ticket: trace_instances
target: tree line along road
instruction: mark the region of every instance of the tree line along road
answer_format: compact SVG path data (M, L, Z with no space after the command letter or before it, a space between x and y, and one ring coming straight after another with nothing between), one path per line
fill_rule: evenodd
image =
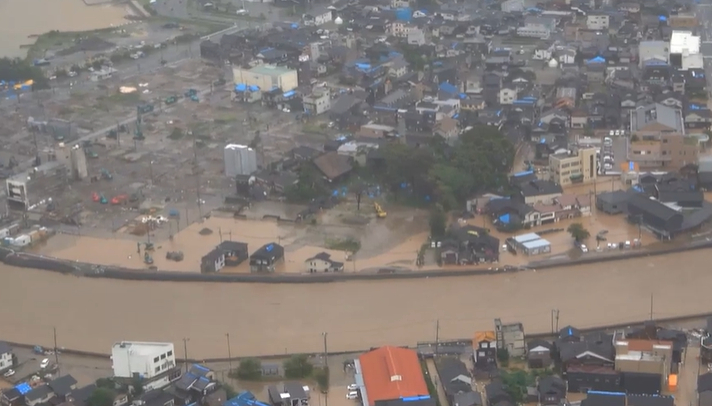
M435 337L435 324L439 319L441 339L470 338L476 330L493 329L493 318L500 318L505 322L522 322L527 333L548 332L551 327L551 309L560 310L559 327L569 324L582 328L644 320L650 316L651 293L654 297L654 317L666 318L710 311L708 288L712 283L707 250L699 250L686 253L503 275L309 284L242 284L147 282L81 278L42 271L0 265L0 286L4 287L0 300L0 340L53 346L53 326L57 329L58 346L108 354L113 342L123 340L168 341L176 343L177 351L183 356L182 340L186 337L190 359L227 357L226 333L230 333L233 356L264 355L323 351L322 332L328 333L329 351L359 350L382 345L413 345L418 341L432 341Z

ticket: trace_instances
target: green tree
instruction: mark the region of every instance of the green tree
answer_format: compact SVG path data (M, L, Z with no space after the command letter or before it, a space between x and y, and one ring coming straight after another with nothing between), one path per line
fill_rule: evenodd
M309 362L307 355L302 354L298 354L290 357L284 364L285 377L289 379L301 379L311 376L314 366Z
M96 380L95 385L99 388L104 388L113 390L115 387L115 383L109 378L100 378Z
M508 349L504 348L499 348L501 349L497 349L497 359L501 367L502 366L507 366L509 362L510 355Z
M143 394L144 392L143 381L141 377L139 376L135 376L133 377L131 386L133 391L133 396L139 396Z
M528 384L532 383L529 375L524 370L506 371L502 370L500 374L505 391L510 395L515 404L523 403L526 390Z
M572 238L577 242L584 241L590 237L590 233L582 224L577 222L578 223L573 223L568 226L567 232L571 234Z
M431 210L429 222L430 226L431 237L435 238L439 238L444 236L446 231L447 225L447 215L443 208L440 204L436 204L436 206Z
M222 383L222 386L226 393L226 397L227 399L231 399L237 396L238 394L234 388L230 385L225 383Z
M328 391L330 385L329 374L329 367L324 368L322 367L320 368L314 368L313 373L312 371L312 376L317 383L321 391L324 392Z
M241 360L239 365L235 372L231 371L230 376L231 378L235 378L241 380L253 381L260 380L262 376L262 365L260 360L253 358L247 358L242 360Z
M316 198L319 198L328 195L328 191L324 183L316 169L313 165L307 164L300 169L297 183L293 185L288 186L285 191L285 195L288 201L292 202L301 203L308 202Z
M48 81L43 72L39 67L32 66L30 62L22 60L18 58L13 59L5 57L6 58L0 58L0 80L16 82L24 82L30 80L34 80L33 90L43 89L48 87Z
M89 406L112 406L116 395L114 391L107 388L97 387L92 393L87 400L86 403Z

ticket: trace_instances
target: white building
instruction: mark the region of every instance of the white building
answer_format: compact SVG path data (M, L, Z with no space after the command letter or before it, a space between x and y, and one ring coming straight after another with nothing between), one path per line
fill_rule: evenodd
M673 31L670 42L670 62L677 67L683 70L696 69L704 69L703 55L700 53L701 41L701 37L693 35L691 31Z
M593 30L608 30L610 22L609 16L605 14L588 14L586 21L586 25L588 29Z
M233 74L235 85L242 84L249 86L257 86L263 91L268 91L274 88L278 88L285 92L295 89L298 85L298 74L296 70L284 67L271 65L259 65L249 69L233 68Z
M517 35L524 37L527 37L543 39L548 39L556 27L556 19L549 17L536 17L530 16L525 18L524 26L517 28Z
M123 341L114 344L112 348L112 365L114 376L120 378L132 378L137 375L148 380L163 374L176 366L176 359L173 343L148 342L137 342Z
M653 59L664 61L665 63L669 63L670 53L670 44L664 41L641 41L638 46L639 50L639 67L642 68L645 64L646 61Z
M249 175L257 171L257 159L255 150L244 145L234 144L228 144L224 150L224 155L225 175L229 177L234 177L238 175Z
M324 7L316 7L318 8L309 13L303 15L303 20L305 25L310 26L319 26L331 22L333 17L332 11Z
M13 366L13 355L12 348L5 342L0 341L0 372L10 368Z

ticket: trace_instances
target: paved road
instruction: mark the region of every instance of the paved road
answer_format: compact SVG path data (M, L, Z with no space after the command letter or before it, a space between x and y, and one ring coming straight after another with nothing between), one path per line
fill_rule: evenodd
M440 379L435 362L432 358L426 360L427 371L429 376L425 379L430 379L436 389L440 405L445 406L449 404L445 391L445 388L442 387Z

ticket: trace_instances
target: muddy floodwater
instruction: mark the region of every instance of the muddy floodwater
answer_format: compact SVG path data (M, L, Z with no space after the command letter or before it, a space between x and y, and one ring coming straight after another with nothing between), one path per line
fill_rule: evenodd
M28 269L0 266L0 286L4 287L0 300L1 339L51 346L53 327L57 328L59 346L108 353L113 342L119 340L149 340L179 342L186 337L191 358L226 357L225 333L231 333L233 355L278 354L288 352L319 352L322 347L322 332L327 332L330 351L357 350L386 344L412 345L419 341L434 340L436 320L440 320L440 339L471 337L476 330L492 329L494 317L509 322L522 322L528 333L549 331L551 327L551 309L560 309L559 326L570 324L580 327L644 320L650 316L651 293L654 297L654 317L668 317L710 311L709 288L712 284L708 250L700 250L681 254L504 275L379 281L361 281L321 284L237 284L145 282L81 278Z
M54 30L63 31L80 31L93 30L118 25L126 22L124 16L128 14L125 6L104 5L88 6L81 0L0 0L0 57L24 57L27 53L26 49L20 49L21 45L34 45L35 39L30 37Z

